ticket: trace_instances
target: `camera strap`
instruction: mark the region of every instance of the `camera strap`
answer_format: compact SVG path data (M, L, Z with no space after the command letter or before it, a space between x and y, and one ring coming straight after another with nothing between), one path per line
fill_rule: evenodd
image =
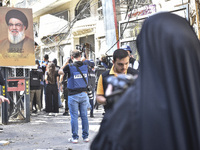
M79 68L80 67L78 67L74 65L80 73L82 76L88 88L88 85L86 80L83 74Z

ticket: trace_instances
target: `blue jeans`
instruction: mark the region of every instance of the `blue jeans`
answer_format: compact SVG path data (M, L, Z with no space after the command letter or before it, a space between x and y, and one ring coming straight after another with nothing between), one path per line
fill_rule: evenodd
M88 103L89 99L87 93L83 92L78 94L68 96L68 104L71 118L71 122L72 134L73 139L77 139L79 138L78 133L78 111L80 111L80 115L82 122L82 138L84 139L88 137L89 133L89 125L88 121L87 112Z

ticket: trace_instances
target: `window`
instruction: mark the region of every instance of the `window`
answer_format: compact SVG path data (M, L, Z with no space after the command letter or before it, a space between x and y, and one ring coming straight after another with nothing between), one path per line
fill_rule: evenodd
M75 15L77 18L77 20L79 20L90 17L90 0L80 0L76 6L75 11Z
M69 11L67 10L63 10L65 11L58 12L50 15L53 15L61 19L63 19L67 21L69 21Z

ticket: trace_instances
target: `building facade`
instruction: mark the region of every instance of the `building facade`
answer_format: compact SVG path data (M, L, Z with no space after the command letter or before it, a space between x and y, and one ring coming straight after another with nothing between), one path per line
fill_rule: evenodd
M53 60L56 57L58 61L58 65L63 65L66 59L66 58L70 57L70 51L75 49L79 49L83 51L88 55L89 59L95 59L96 52L98 53L103 48L103 42L102 38L105 38L103 22L102 18L101 13L98 13L101 6L101 1L95 0L40 0L13 0L10 5L20 8L32 8L33 14L34 38L37 45L35 52L36 59L42 60L44 55L47 54L49 55L49 61ZM102 32L96 32L100 30Z
M109 31L105 27L106 22L104 18L107 14L103 10L102 3L107 3L107 0L36 0L4 0L4 3L12 7L28 8L32 8L33 13L34 31L35 41L37 45L35 53L36 59L42 60L44 55L48 54L50 58L49 60L58 59L58 65L62 65L69 56L70 58L70 51L76 49L82 49L89 57L89 59L94 59L98 57L102 54L105 54L110 47L107 46L106 36ZM138 33L139 33L143 20L150 15L162 11L167 11L182 10L176 12L188 19L198 35L199 35L199 1L193 0L128 0L115 0L115 10L117 23L116 32L118 32L119 46L130 45L134 52L134 57L137 57L137 53L135 41ZM107 23L108 27L109 23Z

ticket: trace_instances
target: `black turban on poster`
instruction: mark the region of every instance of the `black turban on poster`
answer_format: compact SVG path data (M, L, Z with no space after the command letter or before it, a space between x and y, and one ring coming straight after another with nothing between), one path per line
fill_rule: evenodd
M5 18L7 25L9 24L9 20L12 18L14 18L19 19L22 23L23 21L23 25L26 26L26 30L28 27L28 22L27 18L24 13L18 10L14 9L10 10L9 10L6 15Z
M164 12L149 17L144 22L140 33L137 39L137 45L140 58L140 71L135 85L129 88L114 106L112 112L103 119L99 132L91 145L91 150L176 150L200 150L200 43L195 33L189 23L186 19L172 13Z

